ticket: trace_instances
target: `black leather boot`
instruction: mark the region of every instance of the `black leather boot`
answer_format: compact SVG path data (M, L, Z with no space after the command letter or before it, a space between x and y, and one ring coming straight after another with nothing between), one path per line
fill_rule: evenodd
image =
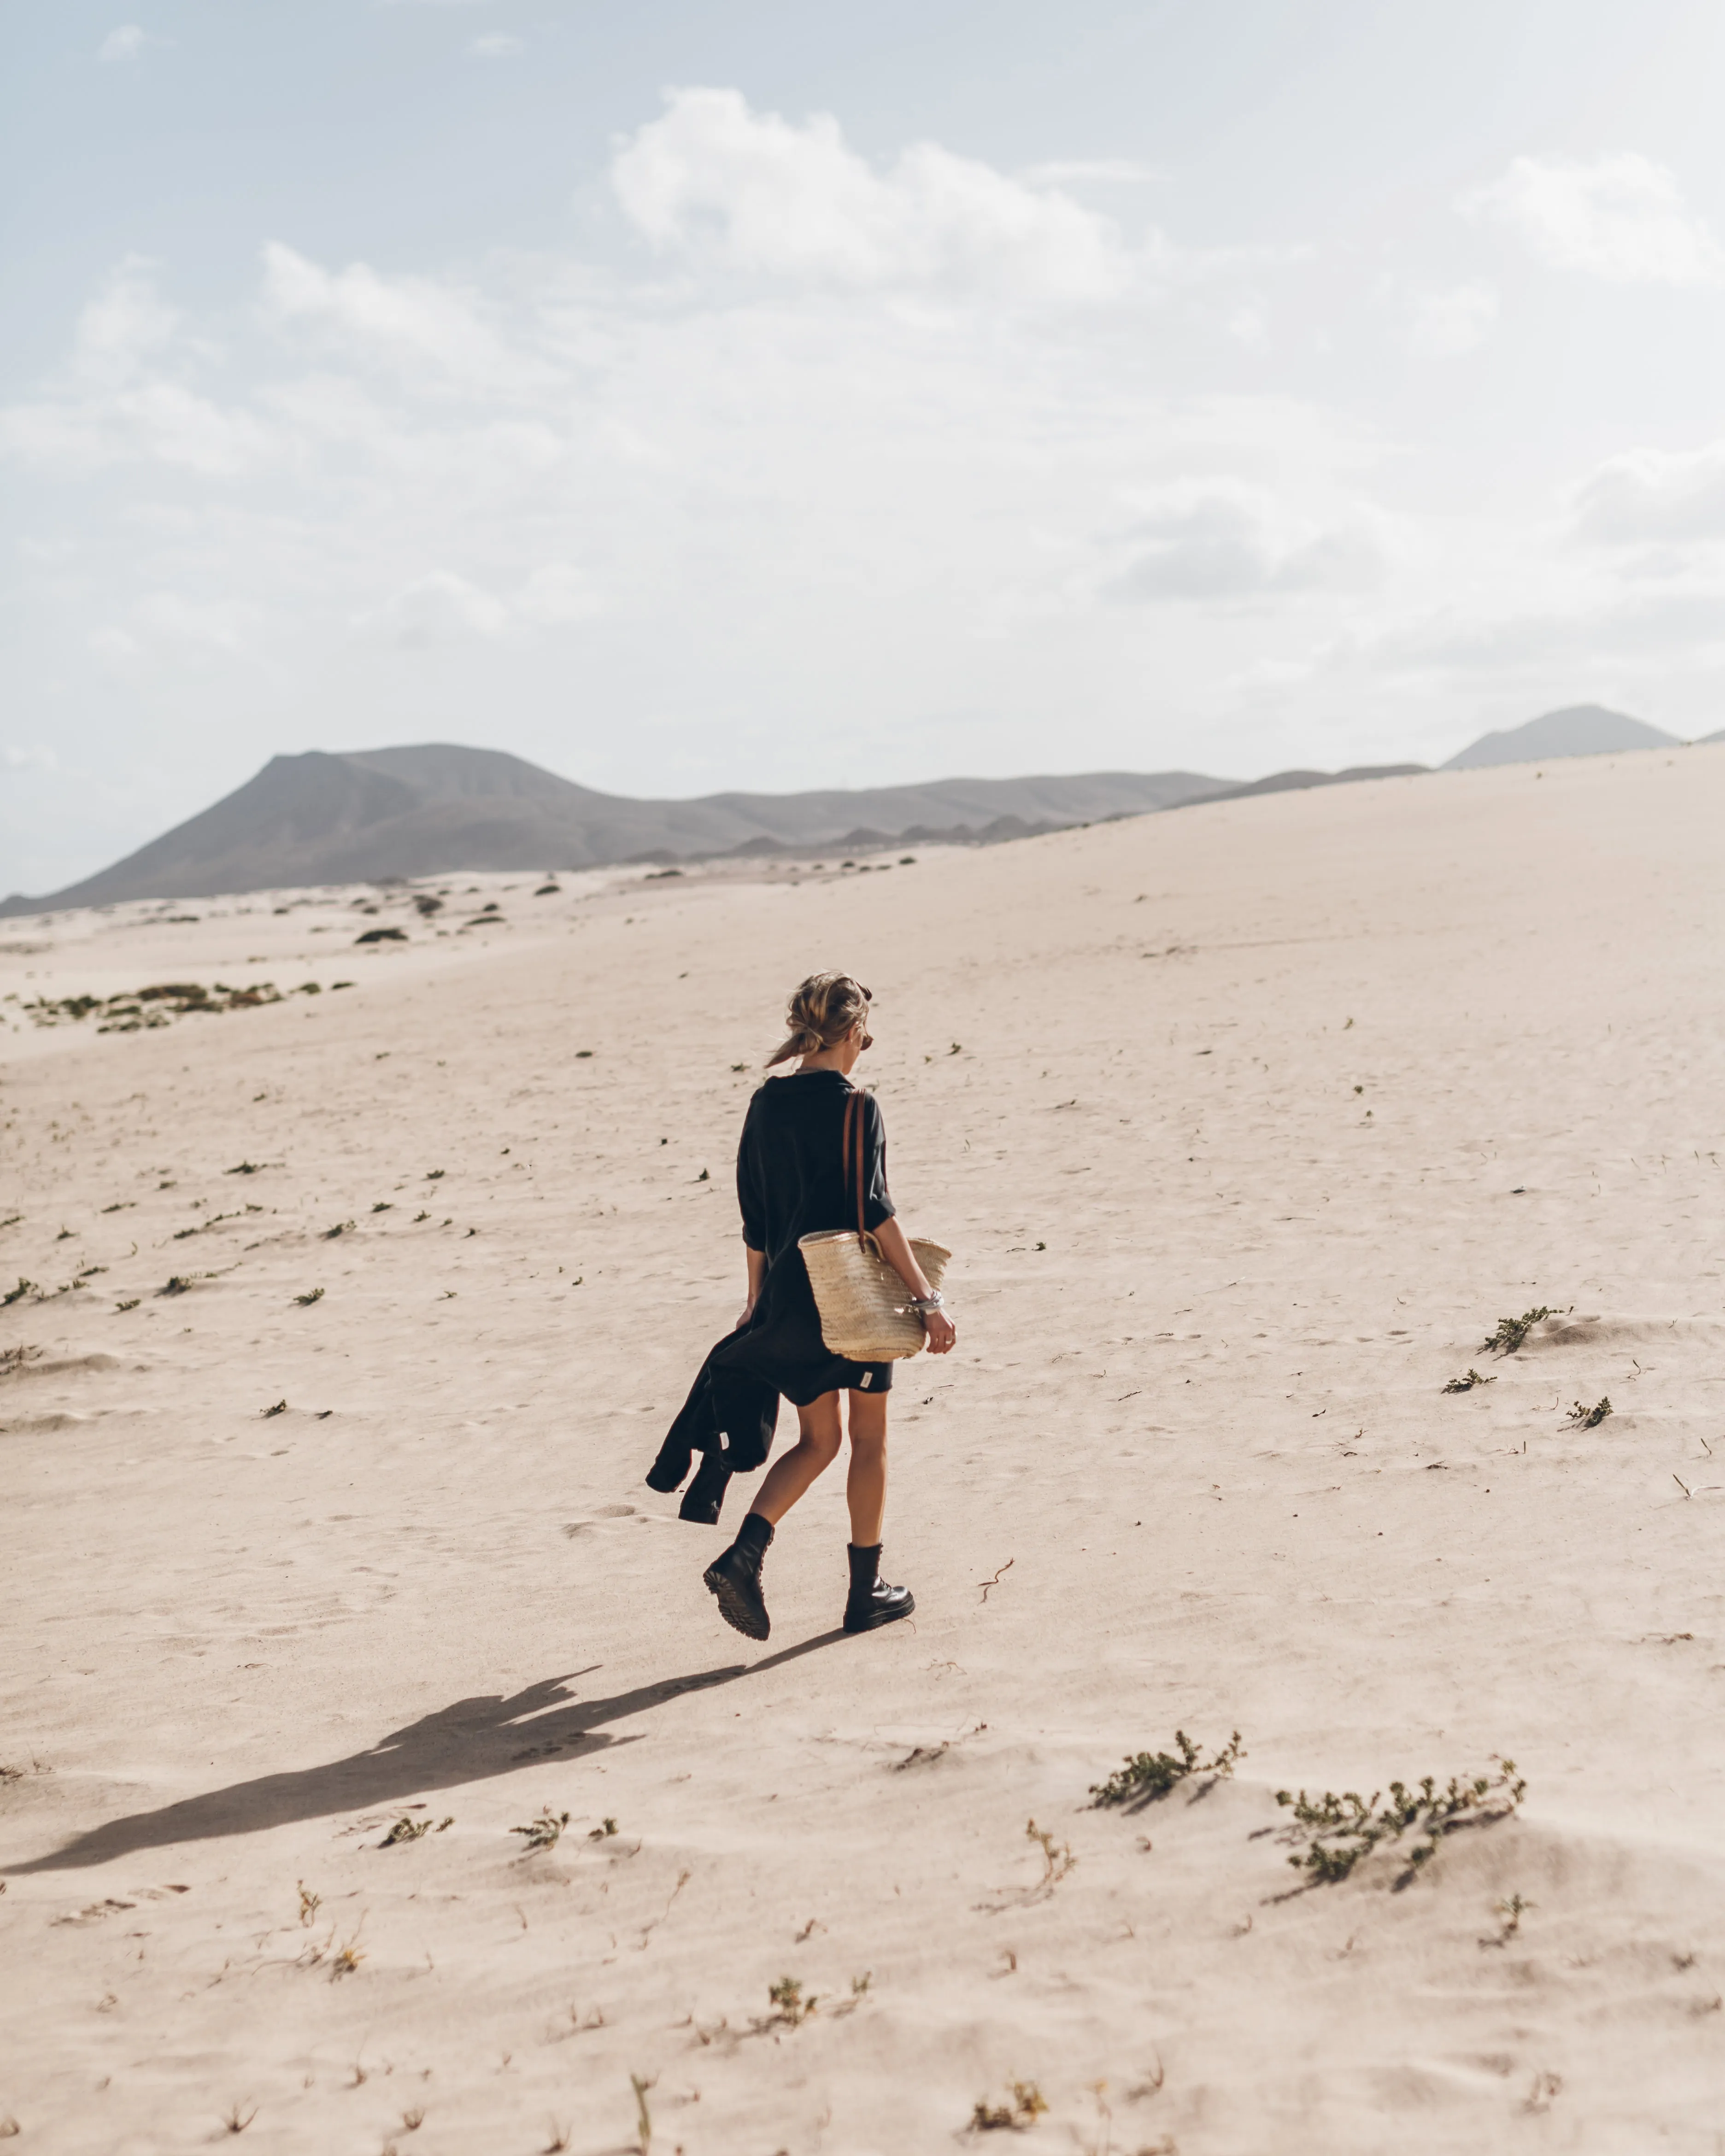
M848 1545L851 1583L842 1626L846 1633L858 1633L877 1628L911 1614L915 1608L914 1597L907 1587L890 1585L879 1578L880 1545L866 1548Z
M680 1519L703 1524L717 1524L732 1472L721 1452L716 1450L702 1454L701 1465L689 1485L679 1509Z
M761 1577L762 1563L774 1532L772 1523L756 1512L745 1515L735 1543L705 1570L704 1580L718 1601L720 1614L729 1625L751 1639L764 1640L770 1635L770 1621L764 1601Z

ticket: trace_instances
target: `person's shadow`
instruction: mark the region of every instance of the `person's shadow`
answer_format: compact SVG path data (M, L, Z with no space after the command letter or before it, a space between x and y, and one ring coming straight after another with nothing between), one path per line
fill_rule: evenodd
M510 1697L484 1696L456 1702L386 1736L364 1752L315 1767L259 1778L115 1820L77 1837L58 1851L7 1869L12 1876L96 1865L146 1849L254 1832L311 1817L382 1807L419 1793L487 1779L552 1758L571 1762L639 1738L604 1733L608 1726L667 1703L682 1695L762 1673L845 1636L834 1630L752 1664L733 1664L665 1680L604 1699L577 1701L566 1688L583 1671L544 1679Z

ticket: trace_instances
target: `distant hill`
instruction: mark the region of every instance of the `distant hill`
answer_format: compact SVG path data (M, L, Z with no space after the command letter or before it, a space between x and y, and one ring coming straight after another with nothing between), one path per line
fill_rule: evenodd
M1553 711L1513 729L1487 732L1441 766L1443 769L1461 769L1679 745L1677 738L1645 722L1597 705L1584 705Z
M1225 787L1215 793L1199 798L1208 799L1235 799L1274 793L1426 773L1430 767L1416 763L1400 763L1384 766L1350 767L1333 774L1304 769L1291 769L1255 781Z
M779 795L731 793L685 801L639 800L587 789L508 753L440 744L347 753L278 756L238 790L112 866L45 899L8 898L0 913L18 913L135 899L196 897L268 888L432 875L460 870L575 870L629 861L665 862L728 853L876 844L898 839L983 840L1158 808L1225 790L1226 782L1185 773L942 781L924 786Z
M0 916L145 899L187 899L263 889L429 875L461 870L576 870L615 864L921 842L986 843L1236 795L1418 772L1417 764L1357 769L1337 774L1293 771L1243 786L1190 773L1110 773L1002 779L957 778L916 786L783 794L727 793L684 801L636 799L592 791L505 752L439 744L338 754L314 752L275 757L238 790L104 871L45 898L9 897Z

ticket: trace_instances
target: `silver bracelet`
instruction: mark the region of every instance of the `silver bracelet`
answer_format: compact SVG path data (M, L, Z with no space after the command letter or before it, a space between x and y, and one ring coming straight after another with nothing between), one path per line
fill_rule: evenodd
M908 1307L924 1317L943 1307L943 1296L937 1291L926 1298L911 1297Z

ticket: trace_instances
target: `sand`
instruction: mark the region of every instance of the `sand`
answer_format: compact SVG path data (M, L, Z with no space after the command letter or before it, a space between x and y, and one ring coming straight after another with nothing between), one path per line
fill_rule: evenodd
M0 1034L0 1277L39 1283L0 1318L0 1346L41 1351L0 1380L6 1645L0 1726L0 2109L25 2150L177 2152L245 2133L248 2150L426 2152L684 2150L688 2156L937 2150L967 2140L978 2105L1019 2114L1031 2146L1203 2156L1474 2149L1717 2152L1725 2111L1725 1681L1721 909L1725 748L1700 748L1266 797L876 870L561 879L454 878L442 938L383 895L408 942L358 951L350 893L279 915L260 900L11 925L0 990L60 997L172 982L319 981L322 993L127 1034L13 1024ZM900 1370L886 1569L916 1590L913 1621L846 1640L842 1480L831 1474L787 1522L768 1561L773 1639L758 1648L722 1628L700 1574L726 1532L685 1525L640 1480L702 1350L736 1313L742 1274L729 1168L741 1114L791 983L824 963L870 983L894 1189L909 1225L953 1245L958 1352ZM1527 1784L1518 1815L1450 1835L1406 1887L1405 1836L1333 1885L1309 1885L1275 1795L1493 1772L1507 1754ZM1091 1785L1178 1731L1245 1755L1135 1814L1090 1807ZM1481 1348L1501 1315L1553 1309L1514 1356ZM547 1850L513 1832L546 1811L568 1822ZM452 926L495 896L508 927Z

